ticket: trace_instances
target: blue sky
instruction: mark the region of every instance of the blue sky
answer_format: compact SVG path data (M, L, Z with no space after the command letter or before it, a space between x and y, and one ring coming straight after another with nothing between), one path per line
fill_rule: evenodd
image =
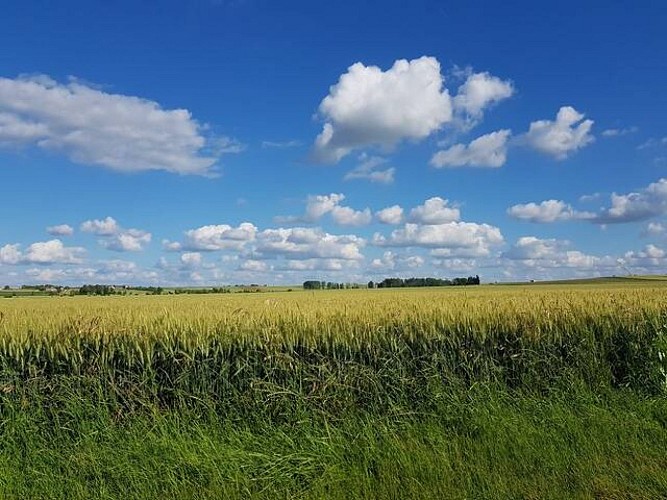
M360 282L392 276L457 276L479 273L485 282L667 271L667 142L665 82L667 78L667 7L654 2L630 9L618 3L563 2L545 7L535 3L447 2L272 2L265 0L54 2L28 0L4 5L0 25L0 187L4 216L0 224L0 284L93 282L174 285L250 283L299 283L307 278Z

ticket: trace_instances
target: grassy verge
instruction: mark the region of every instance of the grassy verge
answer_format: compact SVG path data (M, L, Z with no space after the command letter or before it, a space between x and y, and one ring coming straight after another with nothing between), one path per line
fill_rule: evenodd
M46 408L5 405L0 434L0 488L4 498L412 498L662 498L667 496L667 405L664 398L645 398L628 391L614 391L601 397L585 391L554 394L547 398L534 395L474 389L445 399L429 414L370 415L363 412L336 418L319 415L287 423L233 420L184 411L142 412L120 419L100 406L77 401L55 413Z

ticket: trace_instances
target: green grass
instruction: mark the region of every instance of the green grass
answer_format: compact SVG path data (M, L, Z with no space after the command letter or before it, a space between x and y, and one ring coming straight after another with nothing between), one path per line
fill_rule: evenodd
M54 426L54 420L37 407L28 412L11 409L4 419L0 434L0 489L3 498L126 498L311 498L326 499L381 498L662 498L667 496L667 405L664 399L644 399L626 391L600 397L587 392L554 394L548 398L533 395L491 391L476 388L441 401L438 409L428 414L371 416L360 412L340 420L314 418L284 424L232 421L180 411L135 415L119 421L116 416L80 402L71 404Z

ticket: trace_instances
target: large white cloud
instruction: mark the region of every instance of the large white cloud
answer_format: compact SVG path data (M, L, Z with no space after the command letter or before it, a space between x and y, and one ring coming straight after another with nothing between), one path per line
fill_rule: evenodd
M508 98L512 96L514 92L514 87L510 81L504 81L486 72L482 72L469 75L464 83L459 87L457 95L453 99L454 111L458 114L462 114L465 122L469 125L473 125L482 118L483 112L486 108L500 101Z
M0 248L0 264L5 264L14 265L19 263L22 259L22 254L20 250L20 245L16 244L6 244Z
M331 214L332 218L335 223L342 226L363 226L369 224L372 219L372 215L370 209L368 208L358 211L348 207L340 206L336 206L332 209Z
M80 226L81 231L91 233L100 236L111 236L120 231L120 227L116 220L112 217L109 216L104 219L97 219L84 221Z
M357 210L339 204L345 199L345 195L338 193L332 193L328 195L308 195L306 202L305 213L300 216L278 216L273 219L278 223L285 224L314 223L318 221L324 216L329 214L334 223L343 226L360 226L369 224L373 218L370 209Z
M518 204L511 207L507 210L508 214L512 217L520 220L538 223L549 223L559 221L589 219L595 215L588 212L580 212L575 210L568 204L561 200L546 200L538 204L533 202L526 204Z
M7 264L11 265L24 264L43 264L45 265L58 263L63 264L82 264L87 251L81 247L66 247L59 238L44 242L35 242L28 246L24 253L20 249L20 245L16 244L10 244L0 247L0 264Z
M399 205L394 205L383 209L376 212L375 215L378 221L383 224L397 225L401 223L403 219L403 208Z
M559 160L563 160L573 153L594 141L593 137L590 132L594 122L589 119L584 120L585 115L580 113L571 106L564 106L559 109L555 121L543 120L532 122L527 133L523 137L523 141L532 148L549 155Z
M609 256L598 256L587 254L577 250L569 250L571 244L567 241L552 239L542 239L532 236L520 237L509 250L503 253L504 258L519 264L523 267L541 269L566 268L600 272L614 270L618 267L616 260Z
M601 223L616 223L631 222L643 220L656 216L667 214L667 178L662 178L657 181L640 190L626 194L620 194L612 193L611 198L611 206L598 214L594 221Z
M423 204L413 208L410 212L410 221L422 224L443 224L460 220L460 210L456 207L449 206L449 200L438 197L433 197L426 200Z
M84 221L80 226L81 231L94 234L103 237L99 240L99 244L103 247L110 250L121 252L129 251L134 252L142 251L151 242L152 236L150 232L135 228L125 229L112 217L109 216L104 219L96 219Z
M366 66L359 62L351 66L330 89L329 95L324 98L319 107L319 112L325 121L324 128L315 141L313 156L316 161L327 163L335 163L356 148L371 146L390 148L403 140L421 140L437 130L453 116L450 96L443 86L444 81L440 71L440 63L434 58L425 56L411 61L397 60L389 70L383 72L378 66Z
M241 250L247 242L254 240L258 230L256 226L249 222L243 222L237 228L226 224L202 226L185 232L186 239L183 243L165 241L163 244L167 250L175 251L184 250L206 251L229 250Z
M655 272L658 270L663 273L667 270L667 252L663 249L651 244L645 246L643 250L637 251L628 251L622 257L618 259L620 264L626 268L636 273L644 271L647 272Z
M47 227L47 233L54 236L71 236L74 232L74 228L67 224L58 225Z
M376 271L381 273L390 271L399 272L418 269L423 266L425 262L424 258L418 255L402 255L389 250L384 252L380 258L376 258L371 261L370 266L371 271Z
M239 151L238 144L230 150L228 138L207 141L203 134L204 128L193 119L190 112L184 109L165 110L156 102L132 96L107 93L74 80L62 85L46 76L11 79L0 78L0 146L32 146L64 153L73 161L82 164L100 166L126 172L149 170L161 170L181 174L210 175L221 153Z
M479 137L468 144L456 144L445 150L439 151L433 155L430 164L436 168L469 166L470 167L490 167L495 168L500 167L505 164L507 156L507 143L512 131L506 129L490 133Z
M282 257L290 259L302 259L315 258L357 260L364 259L360 249L365 245L365 239L355 235L334 235L315 228L295 227L297 228L285 228L267 229L258 233L255 252L264 258L273 258Z
M442 224L424 225L412 223L406 223L402 228L392 231L388 237L375 232L373 239L373 244L378 246L395 247L420 247L443 250L450 257L475 255L479 256L490 255L492 248L502 244L504 240L500 230L496 227L490 225L465 222L450 222Z

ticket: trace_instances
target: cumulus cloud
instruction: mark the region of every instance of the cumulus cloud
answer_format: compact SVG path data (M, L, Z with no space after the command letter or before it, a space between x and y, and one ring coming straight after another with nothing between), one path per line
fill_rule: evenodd
M667 231L667 227L663 223L657 222L650 222L642 232L642 236L657 236L665 234Z
M22 254L20 250L20 245L16 244L6 244L0 248L0 264L5 264L14 265L20 263L22 258Z
M134 229L129 229L120 232L106 239L100 241L100 243L103 247L114 251L123 252L128 251L135 252L142 251L146 245L150 243L152 237L151 233L142 230Z
M492 248L503 243L504 239L499 229L491 225L463 222L450 222L442 224L425 225L406 223L403 228L395 230L387 237L376 232L373 238L373 244L377 246L396 247L420 247L434 249L440 249L440 255L446 255L451 257L472 255L479 256L489 255Z
M373 183L390 184L394 182L395 168L391 167L386 169L377 168L387 163L388 159L377 156L367 156L364 152L359 158L361 162L359 165L350 171L344 176L344 180L365 179Z
M383 209L375 213L375 216L380 223L392 225L397 225L401 223L403 219L403 208L398 205L394 205Z
M120 231L120 227L115 219L109 216L104 219L97 219L84 221L80 226L81 231L94 234L100 236L110 236L115 234Z
M265 261L255 260L250 259L246 260L239 265L239 269L244 271L259 272L265 272L270 269L269 265Z
M46 265L58 263L63 264L81 264L86 253L85 249L81 247L66 247L58 238L43 242L36 242L32 244L23 252L20 249L20 245L16 244L8 244L0 248L0 264L7 264L11 265L24 264L41 264Z
M359 263L355 260L351 260L330 258L311 258L313 259L293 260L286 260L283 264L278 266L278 269L290 271L325 271L336 272L346 270L355 269L359 267Z
M365 245L365 239L355 235L335 235L327 233L320 229L296 227L294 228L287 228L267 229L258 233L255 251L257 255L266 258L273 258L282 257L290 259L298 259L317 258L355 260L364 259L360 249Z
M202 265L202 257L201 253L197 252L184 252L180 257L180 261L183 268L190 269L196 269Z
M422 140L452 119L452 106L449 94L443 87L444 80L440 72L440 64L435 58L426 56L409 61L398 59L388 71L382 71L378 66L366 66L359 62L349 67L347 72L342 75L319 106L319 114L325 121L323 129L316 139L313 151L314 160L324 163L335 163L355 149L370 146L390 148L404 140Z
M402 255L388 250L384 252L380 258L376 258L371 261L370 266L371 270L382 272L392 271L399 272L417 269L423 266L425 262L423 257L416 255Z
M625 223L641 221L667 214L667 178L662 178L639 190L624 194L611 193L609 207L600 209L595 212L574 210L569 204L559 200L548 200L538 203L519 204L508 208L508 214L515 218L532 222L549 222L571 220L585 220L598 224ZM580 201L596 200L600 197L599 193L591 196L580 197ZM655 223L654 230L658 228L659 224Z
M53 236L71 236L74 232L74 228L67 224L58 225L47 227L47 233Z
M655 216L667 214L667 178L662 178L657 181L640 190L626 194L620 194L612 193L611 198L611 206L597 215L594 221L602 224L631 222L645 220Z
M434 225L457 221L460 219L460 210L455 207L449 206L449 200L438 197L433 197L426 200L423 205L419 205L410 211L410 221L422 224Z
M520 220L537 223L549 223L558 221L562 221L588 219L592 218L594 215L588 212L580 212L576 211L568 204L562 201L551 199L537 204L533 202L526 204L518 204L508 208L507 213L514 218Z
M38 77L0 78L0 146L33 146L63 153L76 163L105 167L118 171L131 172L150 170L164 170L173 173L207 175L211 173L221 153L238 150L238 144L226 138L209 140L203 135L204 127L195 121L188 110L182 109L165 110L156 102L132 96L107 93L73 79L63 85L43 75Z
M80 226L81 232L91 233L101 237L99 244L103 247L113 251L124 252L128 251L135 252L142 251L150 242L152 238L152 233L135 228L127 229L122 228L113 217L108 216L104 219L96 219L84 221Z
M240 250L248 242L254 240L258 230L254 224L247 222L243 222L237 227L233 227L227 224L202 226L185 232L186 237L184 243L176 243L167 241L163 242L163 246L167 249L177 251L182 249L200 251L235 250Z
M453 105L455 113L462 115L465 121L469 126L473 125L482 118L484 109L494 104L510 97L514 94L514 89L513 84L509 81L504 81L486 72L481 72L469 75L464 83L459 87L457 95L453 99Z
M369 208L359 211L357 211L349 207L336 206L332 209L331 214L332 218L335 223L342 226L361 226L369 224L373 218Z
M495 168L500 167L505 164L507 155L507 143L512 131L506 129L484 135L474 140L469 145L461 144L456 144L445 150L438 151L431 159L430 164L436 168L469 166L470 167L490 167Z
M328 195L308 195L306 202L305 214L298 216L279 216L274 218L277 223L290 224L305 223L310 224L318 221L329 213L334 223L344 226L362 226L370 223L372 219L372 215L370 209L366 208L362 210L355 210L350 207L339 205L345 199L345 195L337 193L332 193Z
M645 246L643 250L626 252L623 257L618 259L620 265L635 272L647 271L654 272L657 268L664 272L665 267L667 267L667 252L663 249L651 244Z
M589 119L584 120L585 115L580 113L571 106L564 106L559 109L555 121L543 120L532 122L527 133L523 137L523 141L529 146L541 152L560 160L566 159L571 154L593 142L594 138L590 133L594 121Z
M570 242L553 239L542 239L532 236L520 237L515 244L507 251L503 253L503 257L511 261L517 261L524 267L541 269L552 268L573 268L583 270L595 271L614 269L618 266L616 260L609 256L597 256L586 254L576 250L569 250Z

